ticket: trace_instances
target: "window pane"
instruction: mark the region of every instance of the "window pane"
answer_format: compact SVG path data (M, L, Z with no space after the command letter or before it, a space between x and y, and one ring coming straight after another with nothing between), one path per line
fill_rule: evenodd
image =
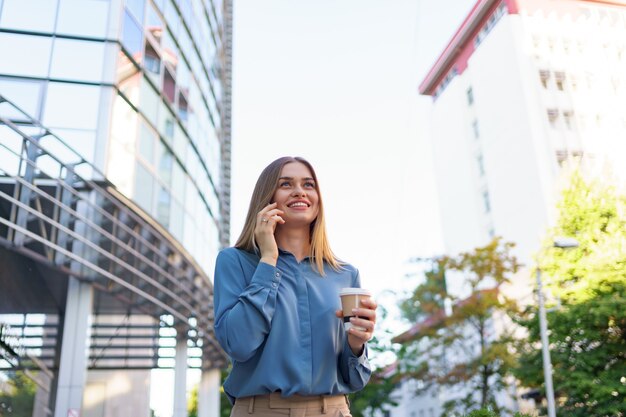
M54 21L56 16L57 0L48 1L34 0L5 0L2 9L2 15L0 19L0 27L8 29L16 29L21 30L52 33L54 29Z
M170 151L162 145L158 145L159 155L157 155L158 161L158 174L161 180L169 187L171 187L171 181L173 160L173 156Z
M163 226L168 227L170 218L170 206L171 200L169 192L163 187L159 187L156 218Z
M68 79L79 81L85 81L100 82L102 79L104 54L105 43L79 40L57 38L54 45L51 69L51 77L55 78ZM77 62L82 63L77 66Z
M148 6L146 18L146 24L145 26L146 30L158 44L160 44L163 33L165 26L161 18L156 11L153 5L149 2Z
M154 152L155 142L157 139L157 137L153 130L143 121L140 128L139 153L145 160L148 163L152 166L154 163Z
M141 57L143 42L143 34L141 29L130 15L125 10L124 17L122 39L122 43L129 53L137 62L141 62Z
M41 99L41 93L42 81L15 80L11 79L0 78L0 93L30 116L39 119L40 117L39 110Z
M62 34L97 37L102 38L106 37L107 22L110 2L99 0L60 0L56 32Z
M140 25L143 25L144 12L145 4L144 0L126 0L126 5L136 19Z
M0 73L13 74L22 76L47 77L52 43L52 39L47 37L23 35L6 33L0 33Z
M141 110L146 116L151 123L155 125L157 124L157 117L160 100L160 98L154 90L148 81L144 78L141 82L139 106Z
M173 167L172 176L172 187L171 187L173 195L181 204L184 200L185 174L184 172L178 163L174 163Z
M152 212L153 189L154 179L148 170L140 163L136 161L136 170L134 192L134 201L138 203L141 207L149 213Z
M59 137L75 152L88 161L93 162L95 154L96 134L94 130L61 129L55 129L54 133Z
M97 124L100 94L100 86L79 85L63 83L50 82L48 86L47 95L44 110L43 124L50 127L59 127L83 129L97 129Z
M183 224L184 212L181 205L174 200L171 205L170 216L169 229L172 234L181 242L183 241Z

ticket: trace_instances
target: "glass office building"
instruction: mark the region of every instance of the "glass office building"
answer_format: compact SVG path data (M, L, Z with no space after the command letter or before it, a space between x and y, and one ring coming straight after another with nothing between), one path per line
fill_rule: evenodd
M36 369L39 380L33 415L74 415L109 416L119 405L127 415L148 415L147 395L151 368L175 368L173 395L173 416L186 415L185 368L192 367L203 369L198 415L215 416L219 410L219 371L227 359L213 338L212 287L213 262L219 248L229 243L230 175L230 133L232 0L0 0L0 269L0 338L11 343L0 346L0 370ZM112 396L98 391L120 389L121 385L105 373L122 371L130 389ZM8 381L0 371L0 392L7 390Z
M0 92L61 137L88 160L93 162L121 191L169 231L201 265L207 272L212 270L211 260L220 243L229 241L227 211L229 191L230 101L230 19L225 16L225 3L217 0L0 0Z

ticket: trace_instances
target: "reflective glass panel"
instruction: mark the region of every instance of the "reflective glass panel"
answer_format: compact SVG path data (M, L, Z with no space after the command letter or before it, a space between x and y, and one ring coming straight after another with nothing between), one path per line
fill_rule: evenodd
M110 2L99 0L60 0L57 22L56 33L63 34L102 38L106 37L106 33Z
M141 82L140 93L140 109L146 116L150 122L156 125L160 98L154 90L148 81L144 78Z
M145 0L126 0L126 7L132 14L140 25L143 25L145 5Z
M182 129L177 125L174 126L174 131L173 148L174 152L179 159L185 164L185 152L188 140Z
M138 161L136 163L136 170L133 200L138 203L141 207L149 213L152 213L153 190L154 186L154 178L150 172Z
M17 80L8 78L0 78L0 94L12 102L30 116L38 119L40 118L39 109L41 101L41 93L42 81Z
M52 78L56 78L83 81L100 82L102 79L104 55L105 44L103 42L56 38L54 46L50 73Z
M185 174L184 172L178 163L174 163L172 173L172 187L171 187L173 195L175 199L182 203L184 201L185 179Z
M22 30L36 32L44 32L53 33L57 7L57 0L50 0L46 1L36 0L4 0L1 12L0 23L0 28Z
M48 37L5 33L0 33L0 73L24 76L43 77L47 77L52 43L52 39Z
M179 15L174 6L172 2L174 0L166 1L165 8L164 16L168 27L170 31L174 37L178 36L179 29L181 24Z
M86 160L93 163L94 159L96 140L96 132L92 130L62 129L55 129L54 133L58 136L75 152L81 156Z
M141 56L143 49L143 34L141 28L129 14L127 10L124 13L122 39L122 44L136 62L141 62Z
M163 93L165 98L172 104L175 102L176 94L176 86L175 81L169 70L165 69L164 73L163 88Z
M153 5L149 2L147 9L146 22L145 27L146 31L150 34L157 44L160 44L163 33L165 27L163 22Z
M50 127L58 127L84 129L92 130L97 128L98 115L100 95L100 87L96 86L72 84L53 82L49 82L44 110L43 124Z
M173 70L176 71L180 55L178 48L175 44L169 32L166 32L163 37L163 58L164 62L168 63Z
M164 136L166 142L170 143L174 136L175 128L175 120L174 116L166 105L162 103L161 107L161 111L159 114L159 130L160 134Z
M140 124L139 146L138 150L139 154L150 166L154 165L154 153L155 143L157 140L157 136L155 132L143 121Z
M174 159L172 154L166 147L161 144L157 148L158 152L157 156L158 170L158 174L160 179L169 187L171 187L172 175L172 170Z
M156 218L163 226L168 227L170 218L170 209L171 199L170 194L164 187L159 187L157 203L157 209Z
M181 204L174 200L172 200L170 212L170 216L169 229L176 239L178 239L181 243L183 240L183 224L184 212Z
M151 44L148 40L145 45L144 60L144 65L145 71L151 78L156 85L160 85L161 81L161 59L159 55Z

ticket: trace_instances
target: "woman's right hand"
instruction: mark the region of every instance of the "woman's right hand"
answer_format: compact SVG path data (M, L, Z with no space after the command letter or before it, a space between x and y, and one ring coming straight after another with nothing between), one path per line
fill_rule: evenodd
M261 261L269 264L275 266L278 256L278 249L274 234L277 224L284 224L285 220L281 216L284 212L276 208L278 204L274 203L271 203L260 211L257 215L257 221L254 233L256 242L261 252Z

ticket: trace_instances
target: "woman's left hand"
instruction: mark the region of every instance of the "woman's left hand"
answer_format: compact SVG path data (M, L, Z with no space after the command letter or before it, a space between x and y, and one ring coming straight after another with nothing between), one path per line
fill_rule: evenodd
M350 319L353 326L364 328L364 331L352 327L348 332L348 342L354 354L360 356L363 352L365 343L370 340L373 336L376 320L376 313L377 303L371 298L361 300L361 307L354 310L355 316ZM343 318L342 310L337 310L335 315L339 318Z

